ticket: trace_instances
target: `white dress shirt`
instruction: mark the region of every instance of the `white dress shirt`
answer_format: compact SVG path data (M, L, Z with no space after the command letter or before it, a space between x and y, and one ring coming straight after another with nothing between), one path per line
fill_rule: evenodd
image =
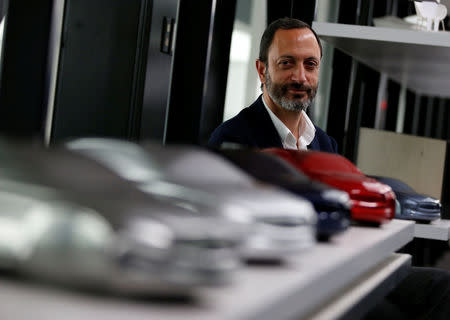
M268 106L265 101L263 95L262 100L266 109L267 110L274 125L281 139L282 143L284 149L307 150L307 146L313 141L315 134L315 128L311 120L303 110L301 111L301 115L299 127L299 137L298 142L292 133L286 126L272 111Z

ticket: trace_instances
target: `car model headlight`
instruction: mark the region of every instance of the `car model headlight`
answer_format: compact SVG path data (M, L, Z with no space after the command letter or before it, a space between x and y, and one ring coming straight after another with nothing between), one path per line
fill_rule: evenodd
M350 205L350 199L348 193L338 190L327 190L323 192L323 198L330 201L334 201L342 203L346 203L349 207Z
M123 233L128 239L140 244L150 247L158 249L166 249L170 248L173 243L174 237L172 230L169 227L162 223L151 219L134 219Z
M150 219L143 219L137 218L132 221L124 230L120 231L118 241L114 249L120 258L121 262L131 266L144 266L146 268L151 265L165 261L174 243L174 235L171 229L163 223Z

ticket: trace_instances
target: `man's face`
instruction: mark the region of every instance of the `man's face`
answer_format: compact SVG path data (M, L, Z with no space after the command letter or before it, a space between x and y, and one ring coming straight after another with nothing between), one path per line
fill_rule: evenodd
M306 28L301 29L279 30L276 32L268 53L268 65L261 62L258 67L259 76L264 85L264 91L272 100L276 104L284 109L297 111L304 110L310 105L317 92L320 58L320 48L312 32Z

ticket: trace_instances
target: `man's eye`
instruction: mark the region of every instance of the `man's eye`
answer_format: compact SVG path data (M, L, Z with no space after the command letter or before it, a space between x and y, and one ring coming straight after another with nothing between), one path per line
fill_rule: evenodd
M279 65L283 67L289 66L292 65L291 61L287 60L283 60L279 62Z
M308 61L310 62L306 62L305 65L306 67L310 69L314 69L318 67L318 63L317 63L313 61Z

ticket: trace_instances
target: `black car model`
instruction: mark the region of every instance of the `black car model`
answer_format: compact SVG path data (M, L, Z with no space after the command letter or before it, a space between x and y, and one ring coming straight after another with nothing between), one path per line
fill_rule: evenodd
M305 198L309 200L313 205L318 215L318 238L324 240L337 233L344 231L349 226L350 216L350 201L347 193L338 190L313 181L308 178L283 160L269 154L245 149L214 150L257 179L266 183L274 184Z
M395 218L400 219L405 219L427 221L435 220L440 218L441 210L441 205L439 200L426 195L419 194L412 188L405 183L397 179L387 177L373 176L372 177L383 183L388 185L393 189L400 204L400 210L396 210Z

